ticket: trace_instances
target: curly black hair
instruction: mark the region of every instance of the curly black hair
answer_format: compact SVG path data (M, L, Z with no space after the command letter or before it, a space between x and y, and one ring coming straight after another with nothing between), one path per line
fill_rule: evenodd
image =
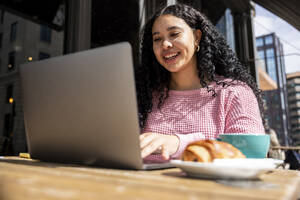
M152 103L153 93L156 92L159 94L159 102L158 107L160 107L168 97L169 85L171 77L170 72L159 64L153 52L152 27L156 19L160 16L169 14L175 16L184 20L193 30L200 29L202 33L200 44L200 50L197 54L197 68L201 86L208 89L206 90L212 94L212 96L217 96L214 88L209 87L208 84L213 81L224 87L233 84L233 81L240 81L247 84L253 91L258 101L259 106L264 125L263 102L261 96L261 92L258 88L256 83L245 66L243 66L226 42L224 38L210 21L201 13L195 9L187 5L181 4L175 4L161 9L155 13L153 17L147 22L141 32L141 52L140 65L137 66L136 71L136 84L138 104L139 114L140 126L144 127L149 112L151 112L153 104ZM232 81L226 81L217 77L223 77L232 79Z

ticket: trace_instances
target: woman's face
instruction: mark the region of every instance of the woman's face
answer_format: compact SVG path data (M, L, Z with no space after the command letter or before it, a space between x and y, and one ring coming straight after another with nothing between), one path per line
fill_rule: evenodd
M200 30L193 31L189 26L183 19L176 17L172 15L162 15L156 19L154 23L152 28L153 50L157 60L164 68L171 72L179 72L184 70L190 67L196 67L196 58L195 51L202 35Z

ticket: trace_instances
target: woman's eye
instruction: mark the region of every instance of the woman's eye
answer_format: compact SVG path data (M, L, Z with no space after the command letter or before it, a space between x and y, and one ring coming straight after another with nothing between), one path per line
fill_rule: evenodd
M157 42L161 40L161 38L154 38L153 41L156 42Z
M170 35L171 37L175 37L179 35L181 33L179 32L174 32L176 33L171 33Z

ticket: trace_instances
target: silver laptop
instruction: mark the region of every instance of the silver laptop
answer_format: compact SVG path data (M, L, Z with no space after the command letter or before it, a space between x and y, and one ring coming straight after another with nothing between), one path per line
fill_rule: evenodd
M25 124L28 147L32 158L52 162L72 163L114 168L137 169L151 169L172 167L170 163L156 164L143 164L140 148L139 137L140 131L138 123L138 118L131 45L124 42L116 44L40 61L27 63L20 66L20 72L23 96Z

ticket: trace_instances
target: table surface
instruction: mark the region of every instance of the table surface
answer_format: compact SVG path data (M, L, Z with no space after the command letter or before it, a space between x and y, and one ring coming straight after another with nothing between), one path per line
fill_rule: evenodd
M223 180L214 180L190 178L185 175L181 170L176 168L161 170L144 171L126 170L108 169L75 165L49 163L15 157L0 157L0 200L22 199L29 199L33 200L38 199L85 199L103 199L107 200L112 199L140 199L171 200L183 199L194 200L199 199L203 200L210 199L226 199L230 200L265 199L273 200L280 199L297 199L300 191L300 172L291 170L277 169L261 175L259 180L247 180L243 181Z

